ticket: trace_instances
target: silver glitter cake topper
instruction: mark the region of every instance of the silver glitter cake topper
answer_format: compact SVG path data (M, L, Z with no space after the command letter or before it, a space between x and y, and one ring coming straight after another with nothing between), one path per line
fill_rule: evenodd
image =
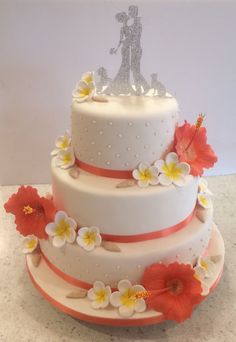
M141 19L138 15L138 6L132 4L128 9L128 13L122 12L117 13L115 17L118 23L122 25L120 29L120 39L116 48L110 48L110 54L113 55L118 53L116 52L121 52L121 65L114 79L109 78L106 70L104 67L100 67L97 72L99 80L96 84L97 92L101 94L120 95L145 95L152 89L153 91L151 95L154 96L166 97L166 89L162 83L157 80L157 74L155 73L151 75L151 85L149 85L141 72L141 68L142 48L141 44L142 26ZM132 22L128 26L128 21ZM133 81L131 84L131 76Z

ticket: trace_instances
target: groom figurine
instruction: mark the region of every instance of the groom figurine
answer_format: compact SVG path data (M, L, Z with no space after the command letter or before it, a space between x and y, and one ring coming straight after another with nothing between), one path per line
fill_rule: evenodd
M130 5L132 6L129 6L128 11L129 16L133 19L133 24L130 26L131 30L131 66L131 70L133 74L134 84L138 95L145 94L150 88L150 87L140 71L140 63L142 55L142 49L140 40L141 40L142 29L142 25L140 19L140 17L138 17L138 7L134 5Z

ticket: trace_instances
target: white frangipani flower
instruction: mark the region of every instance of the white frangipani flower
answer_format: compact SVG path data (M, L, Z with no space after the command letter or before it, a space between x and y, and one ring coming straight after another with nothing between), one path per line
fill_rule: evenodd
M87 72L86 72L82 75L81 80L87 83L88 84L95 83L94 76L94 72L89 71Z
M68 149L71 145L71 137L68 131L66 131L64 136L59 136L56 140L55 144L56 148L51 152L52 157L53 156L57 155L60 151Z
M36 236L32 235L28 235L28 236L24 238L23 243L23 253L26 254L31 253L37 248L38 244L38 238Z
M95 281L93 285L93 288L90 289L87 294L88 299L92 301L91 306L95 309L106 308L109 304L110 300L111 290L110 286L105 286L105 284L103 282L99 281Z
M61 168L66 169L74 165L75 161L75 157L74 152L72 147L70 147L65 150L61 150L57 155L56 160L56 165Z
M158 176L158 172L159 174L158 168L154 166L150 166L150 164L146 163L140 163L137 169L133 170L132 174L134 179L138 181L137 182L138 186L144 188L148 187L148 185L156 185L159 183Z
M98 227L93 226L91 227L83 227L79 229L78 234L77 240L78 245L85 249L87 251L92 251L96 247L101 245L102 239Z
M204 296L208 295L210 289L208 285L206 283L206 279L212 277L215 271L215 265L213 261L212 261L210 257L204 257L200 256L198 259L197 264L194 268L195 272L195 276L200 282L201 280L202 291L202 295Z
M117 307L121 316L129 317L133 315L135 311L136 312L144 312L146 309L146 303L144 299L140 295L140 293L146 292L145 288L144 287L140 285L134 285L133 287L129 280L124 279L126 280L123 280L119 281L118 286L118 291L113 292L111 295L110 299L110 303L115 307Z
M52 237L52 242L53 246L58 247L62 247L66 242L71 243L75 242L76 234L77 223L71 218L67 216L67 214L63 211L58 211L55 216L54 222L48 223L45 229L47 234Z
M212 203L211 196L209 194L203 193L199 193L197 197L198 197L198 204L203 207L203 208L208 209L212 208L213 204Z
M186 177L190 172L190 165L184 162L179 162L179 160L178 155L174 152L169 152L166 157L165 160L159 160L154 163L154 165L158 168L160 172L159 179L160 184L166 186L171 185L172 183L178 186L184 186L186 182Z
M207 180L203 178L200 178L199 181L199 193L207 194L212 196L214 194L209 190Z
M79 102L83 102L88 100L92 98L95 93L95 89L94 74L93 72L85 72L87 73L83 74L82 78L77 84L72 94L73 100Z

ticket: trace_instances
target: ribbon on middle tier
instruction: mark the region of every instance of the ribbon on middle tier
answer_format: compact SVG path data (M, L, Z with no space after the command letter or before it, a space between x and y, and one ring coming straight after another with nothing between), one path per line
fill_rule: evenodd
M109 178L126 179L132 179L132 170L115 170L102 168L94 166L90 164L88 164L80 160L76 159L76 162L77 166L83 170L95 175Z

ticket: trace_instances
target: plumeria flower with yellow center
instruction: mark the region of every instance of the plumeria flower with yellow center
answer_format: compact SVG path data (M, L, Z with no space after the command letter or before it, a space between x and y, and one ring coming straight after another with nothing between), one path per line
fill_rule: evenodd
M56 140L55 144L56 148L51 152L52 157L53 156L57 155L60 151L68 149L71 145L71 137L68 131L67 130L64 136L59 136Z
M198 196L198 204L203 207L203 208L208 209L212 208L212 203L211 196L209 194L203 193L199 193Z
M115 307L117 307L121 316L129 317L131 316L136 312L141 313L139 312L144 312L146 309L146 303L145 301L140 294L146 292L145 288L144 287L140 285L134 285L133 287L129 280L124 279L126 280L123 280L119 281L118 286L118 291L113 292L111 295L110 299L110 303Z
M71 243L75 242L76 234L77 223L71 218L67 216L67 214L63 211L58 211L55 216L54 222L48 223L45 229L47 234L52 237L52 242L53 246L58 247L62 247L66 242Z
M95 309L105 308L109 305L110 301L111 290L110 286L105 286L103 282L99 281L95 281L94 285L93 283L93 288L90 289L87 294L88 299L92 301L91 306Z
M155 166L150 166L150 164L146 163L140 163L137 169L133 170L132 174L134 179L138 181L137 182L138 186L144 188L148 187L148 185L157 185L159 182L158 178L158 174L159 172L157 167Z
M83 74L82 78L77 84L72 94L73 100L75 100L77 102L83 102L88 100L92 98L95 93L95 89L94 74L93 72L88 72L84 74Z
M23 243L23 253L25 254L32 253L38 246L38 238L36 236L32 235L28 235L28 236L24 238Z
M212 277L214 273L215 269L215 265L213 261L212 261L210 257L204 257L200 256L198 259L197 264L194 269L195 271L195 278L196 278L201 281L202 291L202 295L204 296L208 295L210 289L206 283L206 279Z
M85 249L87 251L91 251L95 249L95 247L100 246L102 241L102 239L98 227L93 226L91 227L83 227L79 229L78 234L77 240L78 245Z
M56 158L56 165L61 168L64 169L70 168L70 167L74 165L75 161L75 157L74 152L72 147L70 147L65 150L61 150L58 154Z
M172 184L172 183L178 186L184 186L186 183L186 177L190 172L190 166L185 162L179 162L179 160L178 155L174 152L169 152L166 157L165 160L159 160L154 163L155 166L159 169L160 173L159 177L159 181L161 185L168 186Z
M212 196L214 194L209 190L208 185L208 184L206 180L207 179L201 178L199 180L199 193L207 194Z

